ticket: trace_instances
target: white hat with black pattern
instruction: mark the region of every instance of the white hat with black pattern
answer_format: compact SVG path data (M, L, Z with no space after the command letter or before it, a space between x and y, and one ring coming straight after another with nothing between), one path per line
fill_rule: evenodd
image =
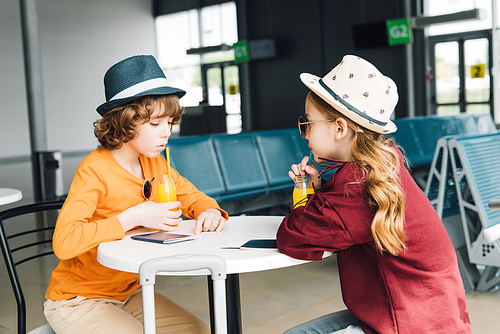
M322 78L308 73L302 73L299 78L310 89L344 115L359 125L378 133L391 133L396 131L397 127L390 119L399 99L396 85L393 80L385 76L372 64L358 56L346 55L337 66Z

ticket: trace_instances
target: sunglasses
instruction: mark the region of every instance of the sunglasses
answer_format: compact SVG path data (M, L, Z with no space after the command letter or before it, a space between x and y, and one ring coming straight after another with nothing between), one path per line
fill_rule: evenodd
M316 121L308 121L307 118L303 117L304 116L299 116L298 121L298 126L300 134L303 139L306 139L306 137L309 132L309 128L308 124L310 124L322 122L328 122L335 121L332 119Z
M142 187L142 194L145 200L148 201L151 196L152 192L152 183L155 178L154 177L150 180L145 180Z

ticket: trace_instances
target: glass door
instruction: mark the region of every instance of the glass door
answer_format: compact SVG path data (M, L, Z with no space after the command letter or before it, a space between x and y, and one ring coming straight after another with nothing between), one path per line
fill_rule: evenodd
M491 91L492 83L490 63L491 55L491 39L488 31L481 31L477 32L429 37L431 54L430 58L433 72L428 78L431 82L433 114L444 115L465 112L482 112L487 111L491 112L492 108Z
M202 71L203 75L206 79L206 83L203 83L204 89L206 93L206 102L210 106L218 106L223 107L227 133L238 133L242 131L241 106L241 99L239 89L239 68L231 62L221 63L206 64L202 65Z

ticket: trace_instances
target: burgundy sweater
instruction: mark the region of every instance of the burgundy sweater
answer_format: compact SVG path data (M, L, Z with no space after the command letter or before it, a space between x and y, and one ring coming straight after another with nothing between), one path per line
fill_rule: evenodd
M406 196L405 219L406 243L407 249L396 256L376 251L370 227L375 212L367 203L364 182L349 185L361 175L360 168L351 161L341 164L334 174L309 200L306 206L295 208L283 221L277 233L277 241L280 252L295 258L307 260L321 260L324 251L336 252L343 300L350 312L359 319L361 328L367 333L426 333L471 333L471 326L466 307L466 301L463 284L459 273L456 255L450 239L434 208L403 165L401 169L401 177Z

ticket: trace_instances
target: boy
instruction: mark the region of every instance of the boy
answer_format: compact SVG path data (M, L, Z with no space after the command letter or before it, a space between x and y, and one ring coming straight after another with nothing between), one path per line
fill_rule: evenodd
M140 55L125 59L110 68L104 78L106 101L96 109L102 118L94 124L94 132L102 146L94 151L82 161L77 170L64 205L58 218L53 238L53 248L60 261L52 275L43 312L52 327L57 333L109 333L113 332L142 333L142 305L138 274L122 272L107 268L97 262L97 246L101 243L123 238L127 231L139 226L169 231L175 231L183 213L187 217L197 219L195 233L203 231L221 231L228 216L213 199L200 192L189 182L171 169L178 196L177 202L156 203L156 193L152 192L160 175L167 173L167 165L160 153L164 150L170 136L172 125L179 123L184 109L178 104L185 91L171 86L153 56ZM157 329L159 333L208 333L208 325L193 314L159 293L155 293Z

